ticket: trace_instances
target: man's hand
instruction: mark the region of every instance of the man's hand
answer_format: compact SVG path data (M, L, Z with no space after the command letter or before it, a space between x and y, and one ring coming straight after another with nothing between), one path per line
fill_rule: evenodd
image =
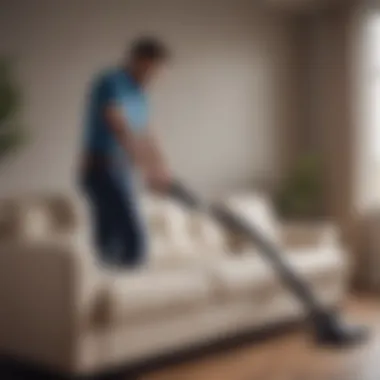
M142 169L145 175L147 186L152 190L161 193L166 193L169 189L172 183L172 175L163 153L159 147L155 138L151 132L148 132L140 141L140 148L145 160Z
M168 168L162 165L163 166L157 166L147 169L145 173L146 175L146 181L149 188L154 191L160 193L166 193L169 189L172 183L172 176Z

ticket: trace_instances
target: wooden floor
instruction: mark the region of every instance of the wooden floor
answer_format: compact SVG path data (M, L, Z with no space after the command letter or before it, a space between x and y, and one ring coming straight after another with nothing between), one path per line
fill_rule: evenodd
M307 335L301 331L293 333L273 339L269 342L249 345L210 356L192 362L179 364L175 366L152 373L142 375L138 380L380 380L380 296L378 300L358 298L349 303L347 313L350 321L365 323L371 327L371 338L367 343L354 349L338 351L327 349L318 349L307 339Z

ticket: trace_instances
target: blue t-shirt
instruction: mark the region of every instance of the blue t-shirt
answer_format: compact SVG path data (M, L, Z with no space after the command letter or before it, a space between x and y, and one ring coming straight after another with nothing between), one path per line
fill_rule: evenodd
M114 69L101 74L95 80L90 90L87 113L85 140L85 150L90 153L104 155L113 158L124 156L122 148L113 134L108 127L104 112L105 106L112 104L119 106L124 114L128 125L134 133L138 133L143 132L148 123L148 102L147 97L142 88L124 69Z

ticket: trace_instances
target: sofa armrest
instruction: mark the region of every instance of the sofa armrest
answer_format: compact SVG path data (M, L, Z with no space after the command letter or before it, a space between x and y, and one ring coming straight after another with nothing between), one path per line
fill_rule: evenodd
M320 247L336 246L340 244L337 230L333 224L322 222L290 222L282 224L281 229L281 244L288 248L317 247L322 248Z
M0 350L6 354L20 357L36 363L46 365L56 369L68 370L74 366L76 349L75 344L82 324L93 298L91 292L95 291L93 282L95 278L92 274L92 266L82 244L72 236L40 240L26 240L8 241L0 245L0 305L2 311L0 315Z

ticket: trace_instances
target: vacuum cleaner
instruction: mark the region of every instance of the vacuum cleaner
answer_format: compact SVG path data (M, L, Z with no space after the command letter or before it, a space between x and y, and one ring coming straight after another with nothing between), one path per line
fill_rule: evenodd
M298 275L275 244L269 239L252 223L245 220L238 215L223 206L217 205L207 205L180 181L175 181L169 189L168 196L176 201L189 208L198 210L207 213L226 229L242 234L255 244L263 257L272 267L277 275L285 286L296 296L304 307L306 311L315 340L319 344L333 346L349 346L363 342L367 338L368 334L367 329L363 327L346 325L339 317L335 311L327 310L319 301L308 284Z

